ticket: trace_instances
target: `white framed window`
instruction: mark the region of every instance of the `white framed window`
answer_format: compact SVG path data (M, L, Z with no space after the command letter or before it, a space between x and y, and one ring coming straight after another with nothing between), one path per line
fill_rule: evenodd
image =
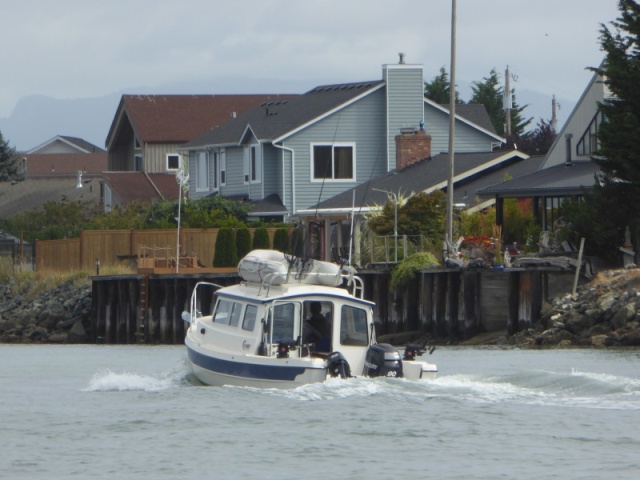
M217 151L211 153L211 168L213 172L212 182L212 186L213 190L218 189L218 152Z
M166 171L172 172L176 172L180 167L180 157L178 154L172 153L174 154L167 154L166 157Z
M136 135L133 136L134 149L138 150L141 149L141 145Z
M135 155L134 156L134 170L137 171L143 171L143 156L139 154Z
M334 181L350 181L355 180L355 143L336 143L332 144L311 144L311 181L317 181L331 180Z
M196 191L209 191L209 163L208 152L204 151L196 152Z
M261 154L260 145L252 145L245 149L243 174L244 176L244 184L253 183L260 183L261 179Z
M220 185L225 187L226 183L226 150L222 149L220 153Z

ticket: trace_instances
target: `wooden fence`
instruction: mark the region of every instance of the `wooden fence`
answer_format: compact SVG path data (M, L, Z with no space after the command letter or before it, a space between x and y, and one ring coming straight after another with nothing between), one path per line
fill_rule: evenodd
M114 230L82 231L79 238L56 240L36 240L35 263L38 270L54 270L61 271L88 270L92 271L100 266L125 265L135 267L136 259L143 256L161 258L175 259L177 246L177 229L157 229L155 230ZM180 254L197 257L205 267L211 267L215 251L215 245L219 228L193 229L186 228L180 230ZM276 228L267 229L272 245ZM252 236L256 229L249 229Z

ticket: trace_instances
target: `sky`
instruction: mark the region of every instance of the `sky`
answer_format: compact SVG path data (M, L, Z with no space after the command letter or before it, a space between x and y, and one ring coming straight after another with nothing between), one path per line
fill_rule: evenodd
M450 72L452 0L245 0L241 2L226 0L22 0L1 0L0 59L4 71L0 82L0 118L9 117L20 99L38 94L58 99L83 99L117 93L301 93L321 84L381 79L383 65L397 63L399 52L403 52L407 63L424 65L425 81L433 78L443 66ZM511 85L517 91L542 93L550 119L551 97L577 102L592 75L585 67L597 66L603 57L599 42L601 24L609 25L618 17L617 0L456 0L456 78L462 100L471 98L470 82L481 81L495 67L502 82L507 64L512 76Z

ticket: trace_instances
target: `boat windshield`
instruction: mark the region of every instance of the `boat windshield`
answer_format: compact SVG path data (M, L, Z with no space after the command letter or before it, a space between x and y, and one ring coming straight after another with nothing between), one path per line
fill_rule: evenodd
M369 331L367 319L367 314L366 310L348 305L343 305L341 311L340 342L342 345L355 346L367 346L369 341Z

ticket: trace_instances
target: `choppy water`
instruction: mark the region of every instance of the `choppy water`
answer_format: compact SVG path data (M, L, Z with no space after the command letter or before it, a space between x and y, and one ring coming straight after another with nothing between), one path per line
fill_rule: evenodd
M203 387L192 383L182 347L36 346L0 345L0 478L15 479L99 478L120 479L300 479L337 478L540 479L625 479L640 478L640 350L556 350L540 351L440 348L429 359L439 364L440 378L434 382L379 379L335 380L290 391Z

